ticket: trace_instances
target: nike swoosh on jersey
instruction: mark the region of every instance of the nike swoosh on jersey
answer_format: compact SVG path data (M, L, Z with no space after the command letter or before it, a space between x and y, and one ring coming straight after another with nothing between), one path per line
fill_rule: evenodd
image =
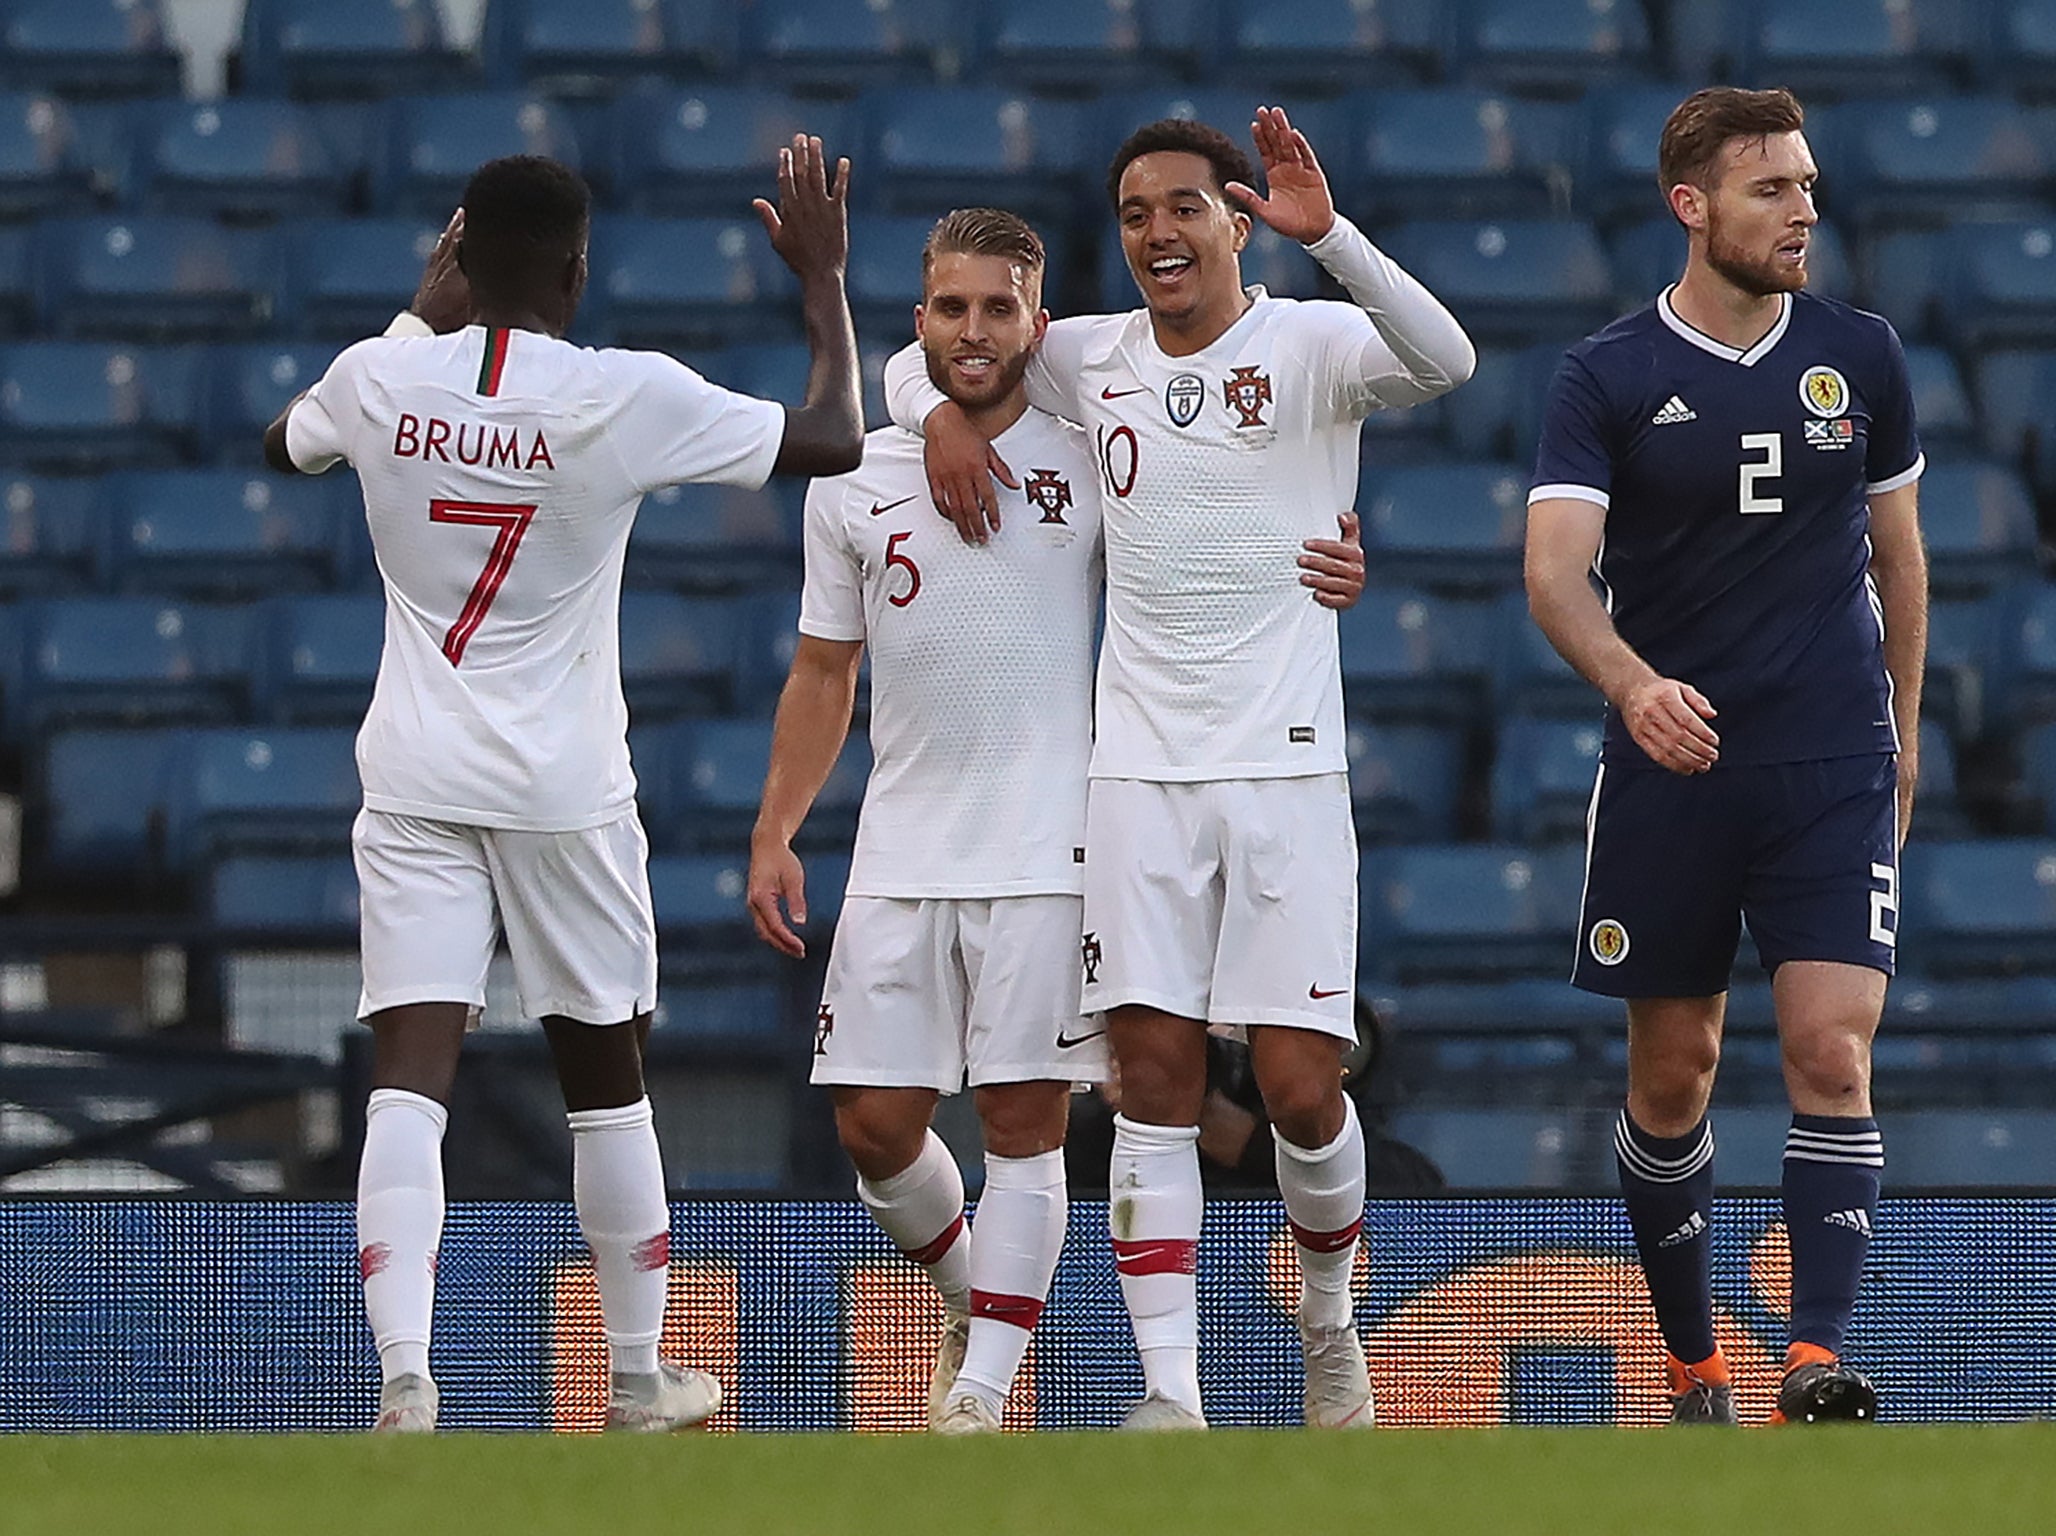
M1309 998L1316 1000L1321 1000L1341 995L1349 989L1336 989L1326 990L1310 985L1309 992Z
M1102 400L1112 400L1138 394L1150 393L1148 387L1138 387L1115 391L1109 385L1102 388Z
M1104 1029L1073 1037L1067 1037L1060 1033L1056 1040L1057 1048L1062 1049L1068 1049L1081 1045L1106 1034Z
M879 504L874 501L869 513L871 517L876 517L899 506L916 499L913 495L887 504Z

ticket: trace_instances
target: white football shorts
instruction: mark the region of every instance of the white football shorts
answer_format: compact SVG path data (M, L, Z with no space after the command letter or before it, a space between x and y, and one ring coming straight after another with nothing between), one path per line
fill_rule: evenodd
M1188 783L1095 778L1089 790L1085 867L1084 1008L1097 1011L1134 1003L1231 1029L1260 1024L1307 1028L1353 1041L1357 928L1357 852L1346 774Z
M815 1084L930 1088L952 1094L962 1087L1026 1081L1100 1082L1107 1076L1105 1021L1081 1017L1079 1003L1080 897L1052 894L975 899L846 898L837 923L816 1027L812 1079Z
M483 1008L488 967L503 927L522 1009L530 1017L560 1016L597 1025L622 1023L655 1008L657 975L656 936L647 876L647 841L634 811L600 827L570 832L516 832L366 810L355 821L352 840L359 885L363 985L359 1017L409 1003L452 1002Z

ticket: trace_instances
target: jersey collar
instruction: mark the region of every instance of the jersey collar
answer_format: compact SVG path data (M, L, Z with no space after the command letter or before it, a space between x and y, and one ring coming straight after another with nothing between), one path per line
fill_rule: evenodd
M1778 318L1767 332L1746 350L1733 347L1695 328L1676 313L1671 301L1673 286L1664 289L1655 303L1659 317L1666 326L1689 343L1720 358L1747 367L1754 366L1774 348L1785 333L1793 311L1793 298L1789 292L1780 294L1781 308Z

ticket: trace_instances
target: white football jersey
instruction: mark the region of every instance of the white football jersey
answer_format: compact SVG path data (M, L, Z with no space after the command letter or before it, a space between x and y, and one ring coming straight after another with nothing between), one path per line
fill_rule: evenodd
M1088 428L1101 480L1107 563L1107 624L1099 677L1095 777L1183 781L1321 774L1346 771L1336 615L1313 600L1296 563L1306 538L1339 538L1338 517L1356 501L1359 422L1373 404L1357 363L1366 344L1383 346L1366 314L1350 304L1268 299L1260 293L1249 310L1212 347L1176 358L1158 347L1147 311L1055 321L1028 377L1031 400Z
M1023 484L1017 492L1000 487L1002 528L985 545L968 546L930 502L919 437L895 427L870 433L857 471L812 483L807 500L801 633L831 641L862 641L870 653L872 770L860 816L848 894L907 899L952 899L1081 892L1087 769L1090 756L1093 640L1102 582L1100 503L1080 429L1031 409L994 444Z
M663 354L581 348L539 333L472 326L441 337L378 337L347 348L288 416L286 445L295 465L314 473L345 459L357 469L386 598L385 640L376 687L356 748L367 808L452 822L520 830L569 831L600 825L631 810L634 792L619 671L619 594L626 540L642 494L658 486L697 479L756 488L768 478L784 437L783 407L719 388Z

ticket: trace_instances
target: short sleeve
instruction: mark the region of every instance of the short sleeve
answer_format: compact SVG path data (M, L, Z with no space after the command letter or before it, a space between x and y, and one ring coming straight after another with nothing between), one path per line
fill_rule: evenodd
M285 440L287 453L294 465L306 474L322 474L338 462L349 460L353 426L361 419L355 380L356 356L354 347L336 358L323 375L290 407L286 421Z
M1868 492L1875 494L1896 490L1917 480L1925 464L1918 438L1909 373L1902 345L1890 323L1883 323L1885 353L1877 397L1872 401L1865 472Z
M863 641L867 634L863 598L863 574L860 560L845 534L841 519L843 492L840 482L816 479L807 490L804 512L804 571L799 628L801 634L829 641Z
M1586 361L1574 354L1565 356L1553 379L1547 396L1529 504L1557 498L1587 501L1603 508L1609 506L1613 460L1610 414L1604 394Z
M686 482L707 482L757 489L769 479L784 438L785 407L715 385L681 363L655 352L607 353L606 385L622 390L625 397L612 436L632 485L639 491Z
M1087 316L1055 320L1047 327L1042 345L1036 351L1023 378L1030 405L1065 420L1076 421L1082 416L1078 402L1078 382L1097 317Z

